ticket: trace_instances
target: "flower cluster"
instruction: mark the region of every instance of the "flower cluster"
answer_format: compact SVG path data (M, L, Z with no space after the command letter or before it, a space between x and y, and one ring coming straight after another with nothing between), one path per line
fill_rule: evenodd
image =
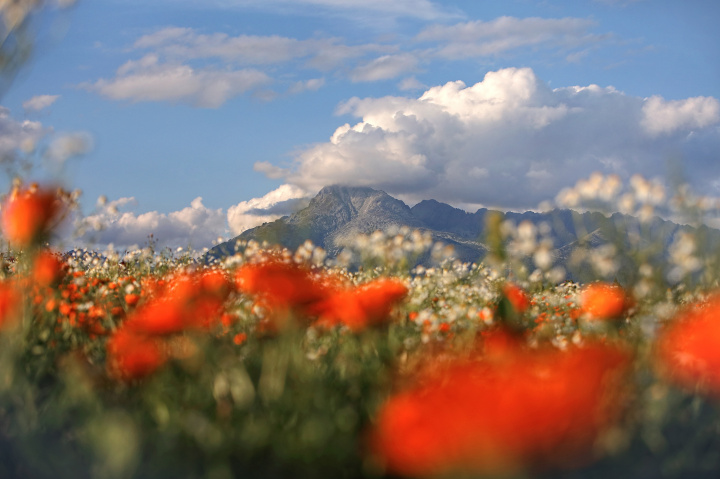
M372 448L378 459L393 473L414 477L448 474L510 474L540 467L579 464L591 459L594 442L620 417L625 401L625 375L631 359L626 350L614 346L590 344L563 352L552 349L529 352L503 336L491 339L486 357L479 361L455 360L415 378L416 385L390 397L380 410L372 439Z

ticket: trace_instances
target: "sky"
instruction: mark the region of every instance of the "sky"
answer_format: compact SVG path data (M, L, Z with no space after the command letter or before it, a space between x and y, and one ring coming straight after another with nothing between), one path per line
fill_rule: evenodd
M3 186L19 171L26 180L51 181L82 190L81 209L89 228L81 240L97 247L145 245L151 232L160 246L202 248L290 212L330 183L379 188L411 205L430 198L472 211L484 206L516 211L531 209L596 171L626 180L636 174L665 180L679 171L699 194L720 195L720 1L706 0L249 0L62 0L32 17L33 53L0 95L0 155L6 171ZM21 159L34 168L18 170Z

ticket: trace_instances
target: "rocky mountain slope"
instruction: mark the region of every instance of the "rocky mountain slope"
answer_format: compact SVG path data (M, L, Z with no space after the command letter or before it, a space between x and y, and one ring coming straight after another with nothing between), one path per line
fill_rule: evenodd
M486 255L485 234L486 217L492 211L483 208L471 213L434 200L425 200L411 207L382 191L366 187L351 187L334 185L323 188L305 207L293 214L248 230L237 237L215 247L207 254L210 260L234 254L237 240L258 240L295 249L308 240L325 249L329 256L335 256L359 234L370 234L377 230L405 227L430 233L433 239L453 246L458 259L469 262L481 260ZM610 242L620 246L618 256L622 262L622 246L652 241L658 243L657 255L666 257L668 247L678 231L691 231L703 239L702 248L711 249L720 244L720 231L702 227L699 232L692 228L656 218L644 224L634 217L617 214L608 217L598 212L579 213L571 210L554 210L549 212L503 213L505 218L518 224L526 220L539 227L543 223L549 227L549 234L554 246L553 254L558 263L563 264L568 260L575 246L581 243L596 245Z

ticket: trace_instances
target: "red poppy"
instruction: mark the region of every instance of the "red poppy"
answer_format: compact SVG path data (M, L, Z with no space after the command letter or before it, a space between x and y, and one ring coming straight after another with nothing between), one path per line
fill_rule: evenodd
M8 281L0 281L0 329L1 329L13 323L17 318L21 302L21 297L15 285Z
M62 212L62 204L55 192L51 190L42 189L35 185L31 185L28 189L15 188L3 204L0 220L4 236L10 243L19 247L27 246L40 241L47 235L55 224Z
M108 340L107 347L108 358L107 362L110 374L119 379L126 381L143 378L154 372L166 362L167 355L160 340L133 332L126 329L120 329Z
M495 475L520 473L524 470L548 466L571 466L591 458L594 443L601 433L618 418L621 408L623 385L621 380L630 361L625 350L603 345L589 345L564 352L553 350L532 351L517 349L514 354L496 357L491 361L454 361L448 366L416 379L417 385L390 398L381 408L371 435L371 451L392 473L414 477L461 474Z
M236 280L239 290L248 294L260 296L272 307L285 309L302 308L323 298L327 290L327 285L322 283L319 278L314 277L312 271L297 264L280 262L276 260L269 260L255 264L249 264L242 267L236 272Z
M513 307L518 313L522 313L526 311L530 305L530 301L526 292L518 286L512 283L506 283L503 288L503 293Z
M160 287L154 291L155 297L138 307L128 319L125 325L129 330L148 335L169 335L181 332L186 329L205 329L221 323L223 312L224 303L231 291L231 285L228 280L214 273L206 274L201 273L196 275L190 274L182 274L170 280L168 288ZM128 301L128 295L125 300L130 306L133 301Z
M332 294L326 299L315 304L310 310L319 317L316 324L325 327L333 327L337 325L344 325L355 331L387 321L390 316L393 307L399 303L407 294L408 289L401 281L390 279L380 279L352 289L341 290Z
M46 250L44 250L35 257L32 274L33 280L38 286L51 286L59 283L64 275L67 268L65 264L58 255Z
M629 304L629 301L623 289L618 285L600 282L587 285L583 290L581 294L581 303L582 311L591 319L606 320L619 318L626 310Z
M720 313L720 294L716 294L705 302L692 305L680 312L677 316L659 335L656 348L660 368L674 381L680 385L692 390L699 388L715 395L720 395L720 335L720 323L717 318Z
M182 302L172 298L162 298L157 300L151 301L138 308L128 319L124 325L127 329L137 333L148 335L165 335L174 334L183 331L187 324L186 308Z

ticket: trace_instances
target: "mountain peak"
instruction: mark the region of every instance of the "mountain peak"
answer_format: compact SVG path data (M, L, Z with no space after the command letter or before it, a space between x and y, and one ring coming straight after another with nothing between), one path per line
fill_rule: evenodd
M331 195L338 196L367 196L379 193L386 194L382 191L368 187L350 186L338 184L333 184L335 185L326 186L321 189L317 195L319 197Z

